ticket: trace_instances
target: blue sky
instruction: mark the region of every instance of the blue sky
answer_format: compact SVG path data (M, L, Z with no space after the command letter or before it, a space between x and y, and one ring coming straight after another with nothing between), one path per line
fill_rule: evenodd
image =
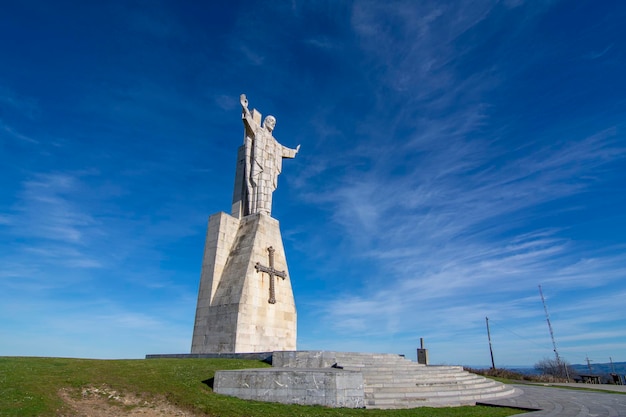
M297 159L285 161L274 200L273 216L280 220L297 307L299 349L396 352L412 358L422 336L435 364L489 365L485 317L490 321L496 365L531 365L553 352L537 286L542 284L561 356L572 363L583 363L586 356L595 362L626 361L626 123L626 4L618 1L307 1L231 2L167 1L53 2L32 0L3 4L0 16L0 238L0 354L105 358L141 358L147 353L186 353L190 348L206 225L209 214L230 210L237 148L244 138L238 97L246 92L251 106L278 118L275 136L288 147L302 146Z

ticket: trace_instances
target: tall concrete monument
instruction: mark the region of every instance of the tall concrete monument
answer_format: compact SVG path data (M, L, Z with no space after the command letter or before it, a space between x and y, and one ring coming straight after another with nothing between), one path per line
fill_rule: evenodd
M272 193L276 190L278 175L282 172L282 158L294 158L300 148L291 149L282 145L272 136L277 119L268 115L261 124L261 114L254 109L249 111L247 97L242 94L240 98L244 128L244 143L239 147L231 214L220 212L210 216L206 238L191 352L191 354L264 352L290 350L296 350L296 309L278 221L271 217Z

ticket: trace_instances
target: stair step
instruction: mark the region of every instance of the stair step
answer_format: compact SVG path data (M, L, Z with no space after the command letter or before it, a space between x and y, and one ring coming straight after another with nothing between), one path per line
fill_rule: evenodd
M439 395L447 395L452 392L468 394L471 393L484 393L484 394L500 392L507 389L497 385L491 386L475 387L471 388L462 386L451 386L425 387L427 388L419 387L416 390L416 387L391 387L369 388L364 390L364 394L370 394L374 397L380 394L398 394L402 396L407 393L418 393L421 395L431 395L435 393Z
M488 390L494 388L499 389L501 385L489 383L476 384L472 385L456 384L435 384L435 383L427 385L403 384L381 384L377 386L376 384L372 385L366 383L364 389L367 393L368 391L387 392L385 391L393 392L397 391L418 392L436 391L451 390L462 390L466 391L473 390Z

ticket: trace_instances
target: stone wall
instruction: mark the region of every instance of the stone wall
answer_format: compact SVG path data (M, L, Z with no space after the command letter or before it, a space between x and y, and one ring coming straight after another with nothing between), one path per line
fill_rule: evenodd
M331 407L360 408L365 408L363 385L363 375L359 372L345 371L337 369L290 369L268 368L225 371L217 371L214 380L214 392L239 398L287 404L316 405Z

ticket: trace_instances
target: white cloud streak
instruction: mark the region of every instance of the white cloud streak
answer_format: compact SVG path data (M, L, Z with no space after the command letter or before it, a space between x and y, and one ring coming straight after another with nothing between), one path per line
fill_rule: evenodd
M456 50L455 40L487 17L495 2L472 3L455 9L444 7L356 2L352 23L370 60L365 67L374 76L380 76L393 90L399 106L383 132L375 114L363 124L360 145L338 157L347 164L331 185L303 191L305 200L328 211L348 242L344 258L361 258L375 269L363 269L360 286L353 281L331 283L337 294L328 296L325 303L312 303L324 323L331 323L336 334L370 343L373 338L391 338L419 331L443 337L480 324L489 313L514 323L531 319L541 321L541 308L536 293L538 283L544 283L554 290L605 288L626 278L625 257L615 246L592 250L571 236L571 225L558 220L564 213L588 210L584 204L553 205L594 190L626 155L619 126L598 126L594 134L582 135L558 126L549 134L541 132L513 148L497 134L481 135L485 125L498 132L490 117L490 106L483 95L505 80L491 77L492 68L484 68L465 79L459 79L452 60L464 51ZM387 146L383 135L395 136L404 125L415 128L404 143ZM522 325L519 332L546 337L530 320ZM436 109L436 113L415 118L415 109ZM322 161L316 168L334 169L335 163ZM525 355L523 361L532 361L531 355ZM574 322L581 316L572 311ZM379 94L390 94L382 87Z
M79 208L73 201L83 191L83 186L76 177L67 174L57 173L50 174L38 174L32 179L25 182L21 197L21 201L16 210L19 214L15 216L15 228L14 232L34 237L73 243L79 243L84 240L84 230L95 225L96 221L92 216Z

